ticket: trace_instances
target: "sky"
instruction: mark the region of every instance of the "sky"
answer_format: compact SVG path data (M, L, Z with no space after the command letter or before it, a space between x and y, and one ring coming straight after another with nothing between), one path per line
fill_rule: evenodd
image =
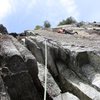
M91 22L95 21L100 22L100 0L0 0L0 24L2 24L7 27L8 31L11 32L15 32L19 33L25 31L23 30L31 29L35 29L33 28L37 25L39 25L43 26L44 21L47 20L51 23L52 27L56 27L58 23L64 19L68 18L68 17L72 16L78 21L86 21Z

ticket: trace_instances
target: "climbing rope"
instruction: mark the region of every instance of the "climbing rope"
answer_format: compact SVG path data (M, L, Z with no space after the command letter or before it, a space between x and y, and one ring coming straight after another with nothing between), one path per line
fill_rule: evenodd
M47 65L47 41L45 39L45 79L44 92L44 100L46 100L46 96L47 86L47 72L48 74ZM61 100L63 100L63 97L61 92Z
M44 100L46 100L46 96L47 86L47 43L45 39L45 80L44 93Z

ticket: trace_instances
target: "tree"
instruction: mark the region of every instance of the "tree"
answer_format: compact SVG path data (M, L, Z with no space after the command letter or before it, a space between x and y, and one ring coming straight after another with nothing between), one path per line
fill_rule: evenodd
M34 30L38 30L42 28L42 26L38 25L36 25L34 29Z
M69 17L65 20L61 21L58 25L64 25L77 23L77 22L73 17Z
M44 21L44 28L50 28L51 26L50 22L48 21Z

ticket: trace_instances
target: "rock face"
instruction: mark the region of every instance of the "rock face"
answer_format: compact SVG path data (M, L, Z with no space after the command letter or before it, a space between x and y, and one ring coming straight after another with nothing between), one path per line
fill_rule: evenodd
M3 34L0 38L0 77L1 75L0 82L0 100L43 100L43 96L44 90L42 86L38 77L38 71L37 62L35 58L31 53L29 50L28 50L22 45L14 38L11 36L3 36ZM48 100L52 100L52 99L47 93L47 98Z
M76 35L64 35L46 31L29 31L29 30L24 32L26 36L20 38L22 39L22 44L18 42L15 38L9 35L0 35L0 100L43 100L44 96L44 87L45 87L44 83L45 71L44 73L45 67L45 43L46 41L47 49L47 66L48 68L47 73L48 71L47 78L47 100L99 100L100 98L100 46L99 48L100 42L100 37L91 36L83 37ZM3 31L2 34L4 34Z
M63 94L62 94L54 98L54 100L79 100L77 97L72 94L68 92Z
M47 71L47 91L51 97L57 97L60 93L61 95L61 91L57 84L48 70ZM38 75L41 82L43 86L44 88L45 86L45 79L44 81L45 77L45 66L42 64L38 63L39 74Z
M4 83L1 76L0 77L0 100L10 100L10 98L8 94L4 85Z
M99 66L100 60L100 55L98 51L96 51L100 49L99 48L95 42L93 41L87 40L89 39L82 40L77 37L68 36L67 40L64 41L68 41L69 39L70 46L68 43L64 43L62 39L61 41L57 36L55 40L55 35L53 35L48 33L46 34L41 33L40 35L35 35L29 36L27 37L25 42L27 47L32 53L36 58L36 60L43 64L44 64L45 52L45 41L47 41L47 54L48 62L47 60L48 65L48 69L63 93L68 92L72 93L73 94L78 98L75 99L86 100L99 100L100 98L100 70ZM73 45L71 45L71 40L70 42L69 37L75 40L73 43ZM100 43L97 37L97 43L100 44ZM90 46L89 45L89 44L93 45L93 48ZM84 45L85 41L87 43L89 43ZM66 38L62 36L61 36L61 38ZM78 45L78 41L79 42L79 46L75 46ZM57 39L58 41L58 42L56 41ZM61 99L56 99L59 100ZM33 33L34 35L34 32ZM91 44L92 43L94 44Z

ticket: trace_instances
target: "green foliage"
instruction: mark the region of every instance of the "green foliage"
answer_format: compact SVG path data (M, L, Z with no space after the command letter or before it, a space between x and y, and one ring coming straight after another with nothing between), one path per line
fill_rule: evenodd
M42 26L38 25L36 25L34 29L34 30L38 30L42 28Z
M50 22L48 21L44 21L44 28L50 28L51 26Z
M69 17L65 20L61 21L58 25L64 25L77 23L77 22L73 17Z

